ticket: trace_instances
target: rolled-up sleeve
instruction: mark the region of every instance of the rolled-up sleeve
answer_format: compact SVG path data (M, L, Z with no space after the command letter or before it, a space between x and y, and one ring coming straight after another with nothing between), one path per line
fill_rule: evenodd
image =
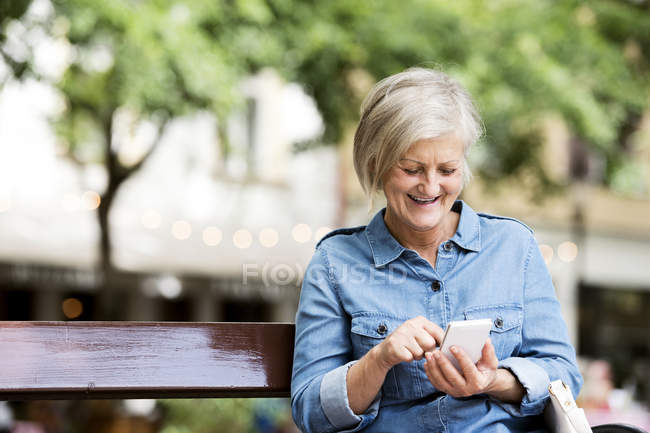
M363 414L355 415L349 407L347 392L347 371L353 363L350 336L350 323L337 294L334 276L330 266L325 248L322 244L316 251L305 273L296 320L296 332L291 391L292 415L298 427L306 433L343 431L350 432L361 430L375 419L378 410L380 394Z
M348 369L357 361L352 361L325 374L321 382L320 393L321 404L326 416L332 425L339 429L344 429L354 425L353 430L343 430L346 431L356 431L362 428L370 422L376 415L378 410L381 392L380 392L365 412L363 416L356 415L351 409L349 404L347 390L347 375Z
M499 367L509 369L526 390L521 403L517 405L498 402L512 416L528 416L542 413L549 397L548 387L551 381L559 379L569 386L576 398L583 383L577 364L575 351L569 340L567 328L561 315L560 308L551 279L535 238L530 236L528 254L524 269L524 317L522 325L522 344L517 357L508 358L500 361Z

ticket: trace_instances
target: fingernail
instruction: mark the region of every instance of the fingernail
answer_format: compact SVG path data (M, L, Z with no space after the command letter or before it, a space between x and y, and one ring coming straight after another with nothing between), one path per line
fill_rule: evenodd
M437 351L433 353L433 355L437 360L440 356L440 355L439 351Z
M457 350L456 346L453 346L450 348L451 352L456 353L457 351Z

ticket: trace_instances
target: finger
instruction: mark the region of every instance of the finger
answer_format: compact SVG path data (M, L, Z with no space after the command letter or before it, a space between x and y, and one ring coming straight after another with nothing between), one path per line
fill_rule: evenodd
M429 333L422 329L421 332L417 333L414 337L418 345L425 351L430 351L436 348L436 340Z
M456 358L463 373L465 379L470 382L477 379L480 375L476 367L469 356L467 354L461 347L453 346L451 349L452 355Z
M409 362L413 361L413 355L411 351L405 346L401 345L400 347L396 349L396 354L400 362Z
M414 338L413 336L409 338L408 342L405 346L411 353L413 357L413 359L417 360L422 359L423 356L425 351L421 346L415 337Z
M488 338L482 350L482 356L477 364L477 368L481 370L488 369L496 369L498 366L498 359L496 355L495 350L490 338Z
M464 378L466 381L467 386L473 389L480 387L482 382L482 376L480 372L467 354L462 348L454 346L451 350L454 356L458 362L461 368Z
M423 327L427 332L427 333L433 337L438 345L441 344L444 337L444 331L436 324L428 320L423 323Z
M446 381L451 384L453 388L455 388L459 390L465 387L466 383L465 379L448 358L440 351L434 352L434 356L441 371L444 376Z
M391 366L395 365L401 362L409 362L413 360L412 353L404 346L403 342L404 338L400 338L397 336L393 336L381 343L385 345L385 349L382 351L385 355L386 361Z
M446 379L440 368L437 358L435 354L440 352L438 351L436 352L427 354L427 361L425 365L425 372L430 381L434 387L438 390L443 392L447 392L454 388Z

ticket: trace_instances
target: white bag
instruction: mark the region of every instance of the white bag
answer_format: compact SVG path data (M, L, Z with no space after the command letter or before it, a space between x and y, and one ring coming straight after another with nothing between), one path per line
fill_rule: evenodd
M545 413L546 422L553 433L592 433L592 430L587 420L583 409L578 407L573 398L570 388L561 381L557 380L549 384L550 401L546 408Z

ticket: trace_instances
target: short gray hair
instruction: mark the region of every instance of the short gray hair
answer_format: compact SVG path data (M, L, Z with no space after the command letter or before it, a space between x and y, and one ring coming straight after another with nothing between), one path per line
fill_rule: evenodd
M372 207L373 195L382 188L380 178L391 168L413 143L423 139L435 138L455 132L464 143L463 187L471 180L471 172L466 160L471 146L483 135L483 126L478 112L468 91L455 80L442 72L430 69L415 67L385 78L376 84L366 97L361 106L361 118L354 137L353 159L356 173Z

